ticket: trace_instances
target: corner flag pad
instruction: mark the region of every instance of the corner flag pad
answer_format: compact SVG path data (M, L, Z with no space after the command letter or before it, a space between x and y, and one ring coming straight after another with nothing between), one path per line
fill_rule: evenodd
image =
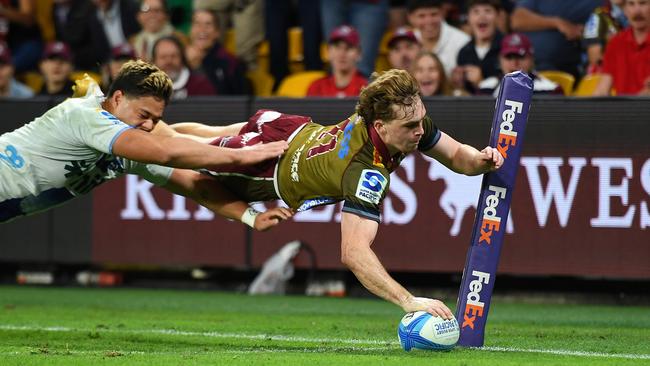
M456 317L460 326L460 337L457 345L469 347L481 347L484 343L485 327L501 249L513 192L533 90L533 80L525 73L518 71L506 75L502 81L496 104L489 145L497 149L504 157L504 164L498 171L484 174L469 250L467 256L457 303Z

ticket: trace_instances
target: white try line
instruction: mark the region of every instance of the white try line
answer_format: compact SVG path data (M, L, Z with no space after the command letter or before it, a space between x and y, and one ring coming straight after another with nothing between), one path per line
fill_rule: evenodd
M386 346L396 347L400 345L395 341L385 341L366 339L329 338L301 337L277 335L218 332L205 332L183 331L168 329L141 329L137 330L115 329L80 329L58 326L46 327L30 326L0 325L0 330L17 331L71 332L90 332L124 334L139 334L144 335L149 334L179 336L258 340L266 340L282 342L300 342L322 344L327 343L353 345L353 347L341 347L345 348L351 348L358 351L370 351L385 350ZM631 354L609 353L578 351L555 349L533 349L510 347L485 346L487 347L471 348L476 351L550 354L564 356L613 358L636 359L650 359L650 354ZM332 350L327 348L319 348L323 352ZM357 347L361 345L367 345L375 347ZM262 350L262 352L273 352L270 350Z

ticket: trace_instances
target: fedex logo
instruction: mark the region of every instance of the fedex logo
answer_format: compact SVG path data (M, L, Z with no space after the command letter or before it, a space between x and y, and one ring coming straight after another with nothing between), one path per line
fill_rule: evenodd
M483 211L483 219L480 228L480 233L479 244L483 241L488 244L491 244L491 238L493 231L499 231L500 225L501 217L497 216L497 208L501 199L505 198L507 192L506 188L490 185L487 190L494 192L494 193L486 197L486 206Z
M514 129L513 122L515 118L515 113L522 114L523 103L510 100L506 100L504 104L511 109L505 109L502 114L502 121L500 124L499 134L496 147L503 157L507 159L507 152L510 146L516 146L517 133Z
M474 329L474 323L477 317L483 317L484 303L480 301L481 299L480 295L483 284L488 284L490 279L490 274L483 272L474 270L471 275L476 278L469 283L469 292L467 296L467 300L464 311L463 318L462 329L468 326L472 329Z

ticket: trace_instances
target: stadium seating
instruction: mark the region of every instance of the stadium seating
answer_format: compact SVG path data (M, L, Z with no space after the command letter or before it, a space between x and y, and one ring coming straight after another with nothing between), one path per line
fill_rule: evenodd
M265 71L260 68L256 70L247 72L246 76L250 81L253 87L254 95L261 97L269 97L272 95L272 91L275 79L269 73Z
M601 79L601 74L593 74L591 75L587 75L582 78L578 84L573 94L575 96L592 96L595 90Z
M573 91L573 87L575 83L575 77L568 73L562 71L554 70L548 70L544 71L540 71L539 74L547 78L561 86L565 95L571 95Z
M291 97L300 98L306 96L308 88L312 82L327 75L324 71L306 71L293 74L285 78L281 83L276 93L276 96Z

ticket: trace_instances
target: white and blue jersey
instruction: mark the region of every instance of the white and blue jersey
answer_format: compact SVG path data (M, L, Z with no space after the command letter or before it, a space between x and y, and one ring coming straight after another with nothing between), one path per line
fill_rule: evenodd
M131 127L101 108L103 97L99 92L82 98L70 98L50 110L30 123L14 131L0 135L0 223L8 221L19 216L28 215L57 206L77 196L85 194L103 182L128 173L136 174L158 185L166 184L173 169L166 167L140 163L112 155L113 144L120 135Z

